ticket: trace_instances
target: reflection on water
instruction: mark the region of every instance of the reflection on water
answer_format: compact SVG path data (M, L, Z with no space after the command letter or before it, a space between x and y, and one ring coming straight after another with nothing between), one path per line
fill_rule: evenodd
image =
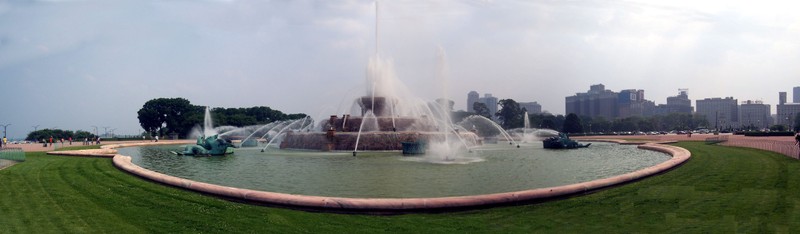
M541 142L522 144L520 149L505 144L487 145L448 160L434 160L424 157L404 157L394 152L360 152L357 158L349 152L321 152L273 150L263 153L258 149L236 149L235 154L227 156L195 157L174 155L169 151L177 151L182 146L158 146L123 148L119 150L121 154L132 156L134 163L148 169L184 178L221 185L267 191L295 194L348 197L430 197L471 195L515 191L583 182L626 173L654 165L669 159L669 155L657 152L638 149L634 146L605 143L593 143L591 147L572 150L550 150L542 148Z

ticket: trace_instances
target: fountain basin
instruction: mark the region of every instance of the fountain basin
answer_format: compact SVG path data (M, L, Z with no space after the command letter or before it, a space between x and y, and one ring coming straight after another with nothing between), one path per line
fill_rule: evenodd
M330 196L299 195L282 192L269 192L243 188L236 188L162 174L135 164L132 157L120 155L115 156L114 163L118 168L148 179L174 186L211 194L267 204L297 208L318 210L356 212L403 212L460 209L532 202L540 200L580 194L614 185L636 180L668 170L683 163L691 156L687 150L675 146L647 144L638 147L666 153L673 156L666 161L619 175L577 183L539 188L532 188L507 192L461 196L405 198L354 198ZM391 188L391 181L386 181L387 188ZM128 151L133 148L127 148L120 151ZM525 179L537 179L535 178L521 178Z
M591 149L579 149L568 151L555 151L542 149L541 143L524 144L518 149L507 144L502 143L473 149L473 153L462 152L456 155L437 155L438 145L431 145L427 155L420 157L403 157L399 151L383 152L360 152L357 158L346 152L329 152L270 149L263 153L257 148L239 148L235 154L224 157L179 157L168 152L181 146L161 146L120 148L119 154L132 156L132 162L147 169L191 180L247 189L319 196L387 198L408 198L461 196L507 192L572 184L610 177L631 172L669 160L669 155L652 151L642 150L632 146L609 143L595 143Z

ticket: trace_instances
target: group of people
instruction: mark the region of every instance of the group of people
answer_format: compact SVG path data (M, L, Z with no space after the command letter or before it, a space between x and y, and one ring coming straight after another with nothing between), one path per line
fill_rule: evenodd
M86 138L84 140L83 145L91 145L93 142L95 145L99 145L101 143L101 139L99 136L92 139L88 138Z
M60 140L61 145L64 145L65 141L70 145L72 145L73 141L73 137L69 137L66 139L62 138L58 139L55 139L51 136L48 140L44 139L41 140L42 144L43 142L43 147L46 147L51 146L55 143L59 143ZM92 142L96 144L100 144L101 142L101 138L99 137L95 137L94 139L86 138L84 140L83 145L91 145L91 141Z

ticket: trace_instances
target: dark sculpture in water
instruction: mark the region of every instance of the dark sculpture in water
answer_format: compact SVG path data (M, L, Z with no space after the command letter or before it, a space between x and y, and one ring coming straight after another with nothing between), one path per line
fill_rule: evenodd
M543 140L543 147L549 149L568 149L583 148L587 147L591 145L591 143L585 144L581 144L576 141L570 139L567 135L560 132L558 136L551 137Z
M182 152L173 152L179 155L187 155L191 156L202 155L224 155L233 153L233 144L228 140L218 138L218 135L214 135L207 137L198 137L196 145L187 145Z

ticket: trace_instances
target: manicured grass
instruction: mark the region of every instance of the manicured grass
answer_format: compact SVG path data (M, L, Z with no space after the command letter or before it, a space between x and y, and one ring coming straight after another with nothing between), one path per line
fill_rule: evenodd
M555 233L572 232L623 233L638 232L752 232L800 232L800 187L798 183L800 162L774 153L750 149L725 147L696 142L677 144L690 150L694 156L685 165L670 172L634 183L584 196L537 204L452 213L381 216L316 213L242 204L156 184L122 172L113 167L110 159L52 156L29 152L27 161L0 171L0 233L54 233L97 232L120 233L148 232L283 233L309 232L336 233L413 232L420 233L445 232L520 233L543 232Z

